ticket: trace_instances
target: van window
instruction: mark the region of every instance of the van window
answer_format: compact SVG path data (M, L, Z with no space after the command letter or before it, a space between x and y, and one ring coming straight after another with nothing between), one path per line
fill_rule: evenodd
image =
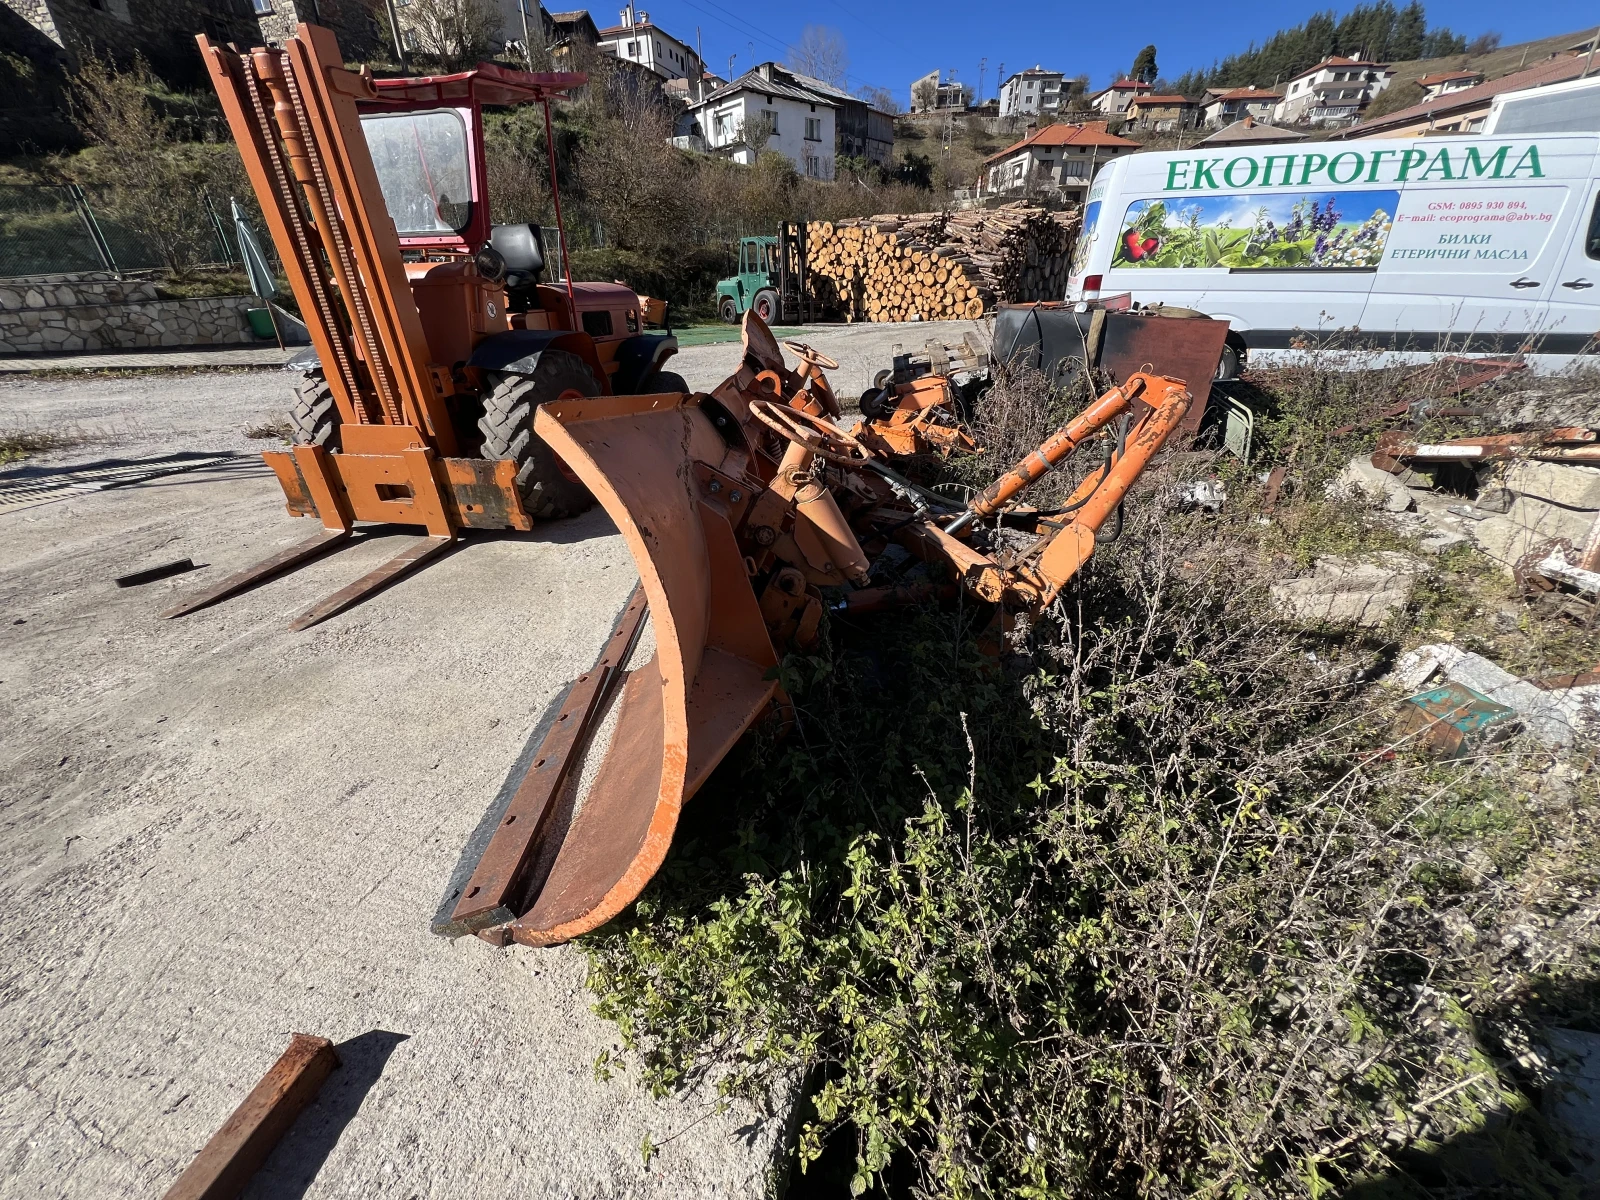
M1597 193L1592 210L1586 238L1586 254L1589 258L1600 260L1600 193Z

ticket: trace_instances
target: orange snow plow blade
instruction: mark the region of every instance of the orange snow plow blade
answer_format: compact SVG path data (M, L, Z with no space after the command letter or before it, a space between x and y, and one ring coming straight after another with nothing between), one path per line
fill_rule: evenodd
M726 447L708 417L679 394L567 400L546 404L537 413L535 428L606 509L630 546L647 600L656 643L654 658L624 678L614 737L529 909L508 927L511 938L529 946L564 942L607 922L635 899L663 862L683 806L748 727L773 702L778 685L767 677L777 660L732 529L748 499L734 486L710 488L692 476L723 457Z

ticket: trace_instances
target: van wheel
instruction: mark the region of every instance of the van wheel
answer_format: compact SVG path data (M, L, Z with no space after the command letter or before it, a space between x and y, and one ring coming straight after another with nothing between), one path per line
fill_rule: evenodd
M719 307L719 315L722 322L728 324L738 324L739 312L737 304L732 298L722 298Z
M541 354L532 375L489 373L492 390L483 400L484 412L478 423L483 439L481 454L484 458L510 460L517 465L516 482L526 513L537 520L574 516L592 507L594 500L588 490L533 429L534 413L540 404L573 396L595 396L599 390L589 366L577 356L561 351L547 350Z
M1241 374L1242 362L1242 356L1239 348L1231 343L1226 343L1223 348L1215 376L1215 381L1228 381L1237 380Z

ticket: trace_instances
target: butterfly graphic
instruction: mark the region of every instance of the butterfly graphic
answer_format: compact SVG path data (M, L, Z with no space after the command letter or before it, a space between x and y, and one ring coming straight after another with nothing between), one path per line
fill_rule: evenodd
M1130 260L1137 262L1150 257L1159 249L1160 241L1156 238L1142 238L1137 230L1130 230L1125 235L1124 242L1125 250Z

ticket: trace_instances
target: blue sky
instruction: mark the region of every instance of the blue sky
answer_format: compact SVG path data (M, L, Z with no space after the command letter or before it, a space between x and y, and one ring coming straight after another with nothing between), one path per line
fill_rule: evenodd
M1161 73L1170 77L1209 63L1327 7L1347 12L1351 2L1240 6L1149 0L1142 4L1090 2L1086 4L994 2L960 3L955 0L805 0L801 3L772 0L639 0L654 22L693 45L698 27L707 65L722 75L732 54L736 74L770 58L779 61L807 24L831 25L843 35L850 53L850 88L871 85L886 88L906 105L911 80L935 68L956 71L957 80L977 88L982 70L983 94L993 97L1001 64L1008 73L1037 64L1073 75L1087 71L1096 89L1127 68L1142 45L1156 43ZM1430 21L1471 37L1486 31L1500 32L1506 44L1561 34L1600 25L1600 8L1570 0L1514 5L1486 0L1425 1ZM615 25L622 2L591 10L599 26Z

